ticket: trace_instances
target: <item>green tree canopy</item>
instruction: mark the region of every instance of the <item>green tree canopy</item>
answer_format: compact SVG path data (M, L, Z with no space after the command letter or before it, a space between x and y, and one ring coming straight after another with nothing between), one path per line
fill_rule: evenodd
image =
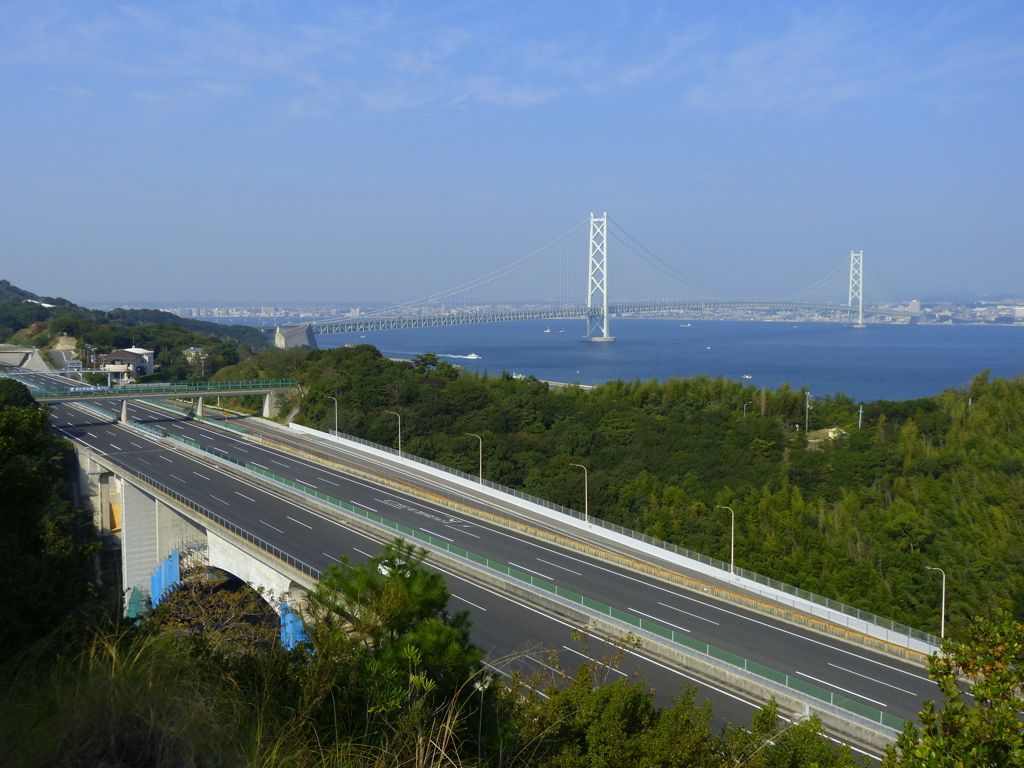
M937 681L943 697L942 708L938 709L934 702L926 702L920 716L920 730L909 722L894 746L888 748L884 768L1011 768L1024 766L1024 727L1019 714L1024 708L1024 626L1005 613L994 619L975 618L963 640L950 639L944 642L940 652L929 659L930 677Z
M7 407L25 407L34 405L34 400L28 387L12 378L4 377L0 377L0 411Z

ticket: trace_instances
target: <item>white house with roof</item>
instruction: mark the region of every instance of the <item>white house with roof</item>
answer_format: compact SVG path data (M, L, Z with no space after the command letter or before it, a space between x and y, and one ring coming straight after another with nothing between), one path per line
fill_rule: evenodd
M133 380L140 376L147 375L154 372L154 351L134 346L129 348L115 350L107 354L97 355L97 361L101 370L111 373L113 380L122 383Z

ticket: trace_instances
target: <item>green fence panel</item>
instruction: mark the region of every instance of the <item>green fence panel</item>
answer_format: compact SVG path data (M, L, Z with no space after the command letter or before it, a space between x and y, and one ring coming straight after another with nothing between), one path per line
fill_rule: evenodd
M643 629L666 639L672 640L674 633L669 629L648 620L646 621L641 618L639 622L639 627Z
M898 717L892 715L888 713L882 712L880 720L881 724L885 725L898 731L902 731L905 726L906 721Z
M610 609L602 603L582 595L581 602L583 606L600 612L608 615Z
M508 567L506 573L511 576L519 580L527 583L531 583L531 576L515 569Z
M746 661L743 657L737 655L709 645L709 650L708 652L712 657L736 666L743 668Z
M823 701L831 702L833 698L832 692L823 689L818 686L791 676L788 679L788 686Z
M566 589L555 586L555 594L577 604L583 604L583 599L582 595Z
M609 607L608 614L612 617L633 625L639 627L639 619L633 615L620 610L613 607Z
M841 701L835 701L834 703L842 708L866 718L878 722L882 719L880 710L862 703L850 699L846 699Z
M782 673L765 666L752 661L747 661L747 670L755 674L785 685L787 681L787 676Z

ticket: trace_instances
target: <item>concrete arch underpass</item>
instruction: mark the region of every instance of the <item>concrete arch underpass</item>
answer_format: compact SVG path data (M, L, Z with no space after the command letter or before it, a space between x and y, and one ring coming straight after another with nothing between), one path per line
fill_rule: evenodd
M222 570L256 587L262 587L269 604L280 614L280 603L271 597L298 604L315 584L315 579L290 567L255 544L218 525L185 503L155 489L96 452L78 445L80 496L94 511L94 521L101 535L117 535L120 540L122 572L126 608L134 591L149 593L151 574L174 550L198 546L204 548L208 565Z

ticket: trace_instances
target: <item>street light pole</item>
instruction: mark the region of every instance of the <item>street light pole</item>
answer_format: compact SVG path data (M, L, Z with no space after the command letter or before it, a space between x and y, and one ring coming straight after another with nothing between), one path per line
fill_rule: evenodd
M809 429L809 411L812 407L810 405L810 401L811 395L809 391L806 393L805 406L805 437L808 433Z
M574 466L582 468L584 470L585 484L585 523L589 525L589 499L588 476L588 470L584 465L576 463L570 463L570 466Z
M734 555L735 533L735 514L732 508L728 506L719 505L715 504L716 508L728 509L731 514L731 533L730 556L730 573L734 575Z
M482 486L483 479L482 472L482 438L480 435L473 433L465 433L468 435L473 436L478 438L479 442L479 482Z
M336 438L338 435L338 401L336 397L327 395L326 397L331 398L334 402L334 407L335 423L334 432Z
M398 452L400 459L402 456L402 429L401 425L402 423L401 414L397 412L391 411L384 411L387 413L398 416Z
M945 611L946 589L946 574L942 568L925 566L926 570L934 570L939 571L942 575L942 584L941 613L940 637L944 639Z
M748 405L752 404L752 401L746 401L748 402L744 403L743 410L743 416L745 419L746 410Z

